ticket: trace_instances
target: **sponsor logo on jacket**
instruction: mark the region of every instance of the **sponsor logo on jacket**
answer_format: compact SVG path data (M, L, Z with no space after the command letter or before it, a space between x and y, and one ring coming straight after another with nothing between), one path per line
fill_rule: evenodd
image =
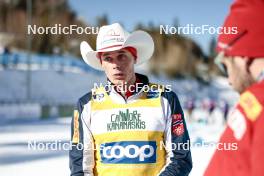
M102 163L117 164L132 164L151 163L155 163L156 161L156 154L157 146L155 141L122 141L120 142L113 142L109 143L101 144L100 149L101 161Z

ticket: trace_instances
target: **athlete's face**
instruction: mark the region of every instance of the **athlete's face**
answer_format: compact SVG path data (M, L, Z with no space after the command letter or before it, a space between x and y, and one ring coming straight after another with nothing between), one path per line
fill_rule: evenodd
M134 65L136 62L136 60L130 52L124 49L121 49L121 50L109 52L104 52L101 56L101 63L106 75L111 82L116 85L122 85L120 84L130 83L132 79L133 79L135 74L134 69Z
M254 81L254 80L250 74L248 69L247 68L247 58L243 58L238 56L234 57L224 57L222 60L222 64L226 67L227 71L229 84L237 91L240 93L244 92Z

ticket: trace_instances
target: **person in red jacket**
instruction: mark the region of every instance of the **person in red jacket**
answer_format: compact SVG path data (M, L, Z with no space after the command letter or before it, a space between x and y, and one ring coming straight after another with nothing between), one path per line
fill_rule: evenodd
M218 146L204 174L206 176L264 176L264 169L263 165L264 161L264 33L264 12L264 0L236 0L231 7L230 13L225 21L222 32L219 36L217 44L217 50L219 54L215 61L225 70L228 76L228 80L234 89L240 93L239 101L233 112L229 115L227 126L219 141ZM227 34L223 31L233 27L235 32L232 34Z

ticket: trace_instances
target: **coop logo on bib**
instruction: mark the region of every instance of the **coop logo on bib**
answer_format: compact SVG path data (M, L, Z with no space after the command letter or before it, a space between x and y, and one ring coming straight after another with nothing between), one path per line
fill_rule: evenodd
M101 144L100 150L101 160L102 163L116 164L127 163L132 164L151 163L155 163L156 161L156 152L157 146L155 141L123 141L119 142L113 142L109 143Z

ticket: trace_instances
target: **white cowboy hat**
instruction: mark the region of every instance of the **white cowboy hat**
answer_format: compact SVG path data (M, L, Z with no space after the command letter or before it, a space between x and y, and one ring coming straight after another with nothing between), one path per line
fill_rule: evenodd
M136 31L132 33L131 34L124 30L120 24L116 23L113 24L100 27L100 29L97 37L96 46L96 51L94 51L88 43L84 41L81 42L80 47L82 57L85 62L92 67L99 70L104 70L101 66L100 60L97 57L97 53L100 52L106 52L119 50L126 47L134 47L137 51L137 61L136 65L139 65L146 61L150 59L153 53L154 49L154 43L152 37L147 33L143 31Z

